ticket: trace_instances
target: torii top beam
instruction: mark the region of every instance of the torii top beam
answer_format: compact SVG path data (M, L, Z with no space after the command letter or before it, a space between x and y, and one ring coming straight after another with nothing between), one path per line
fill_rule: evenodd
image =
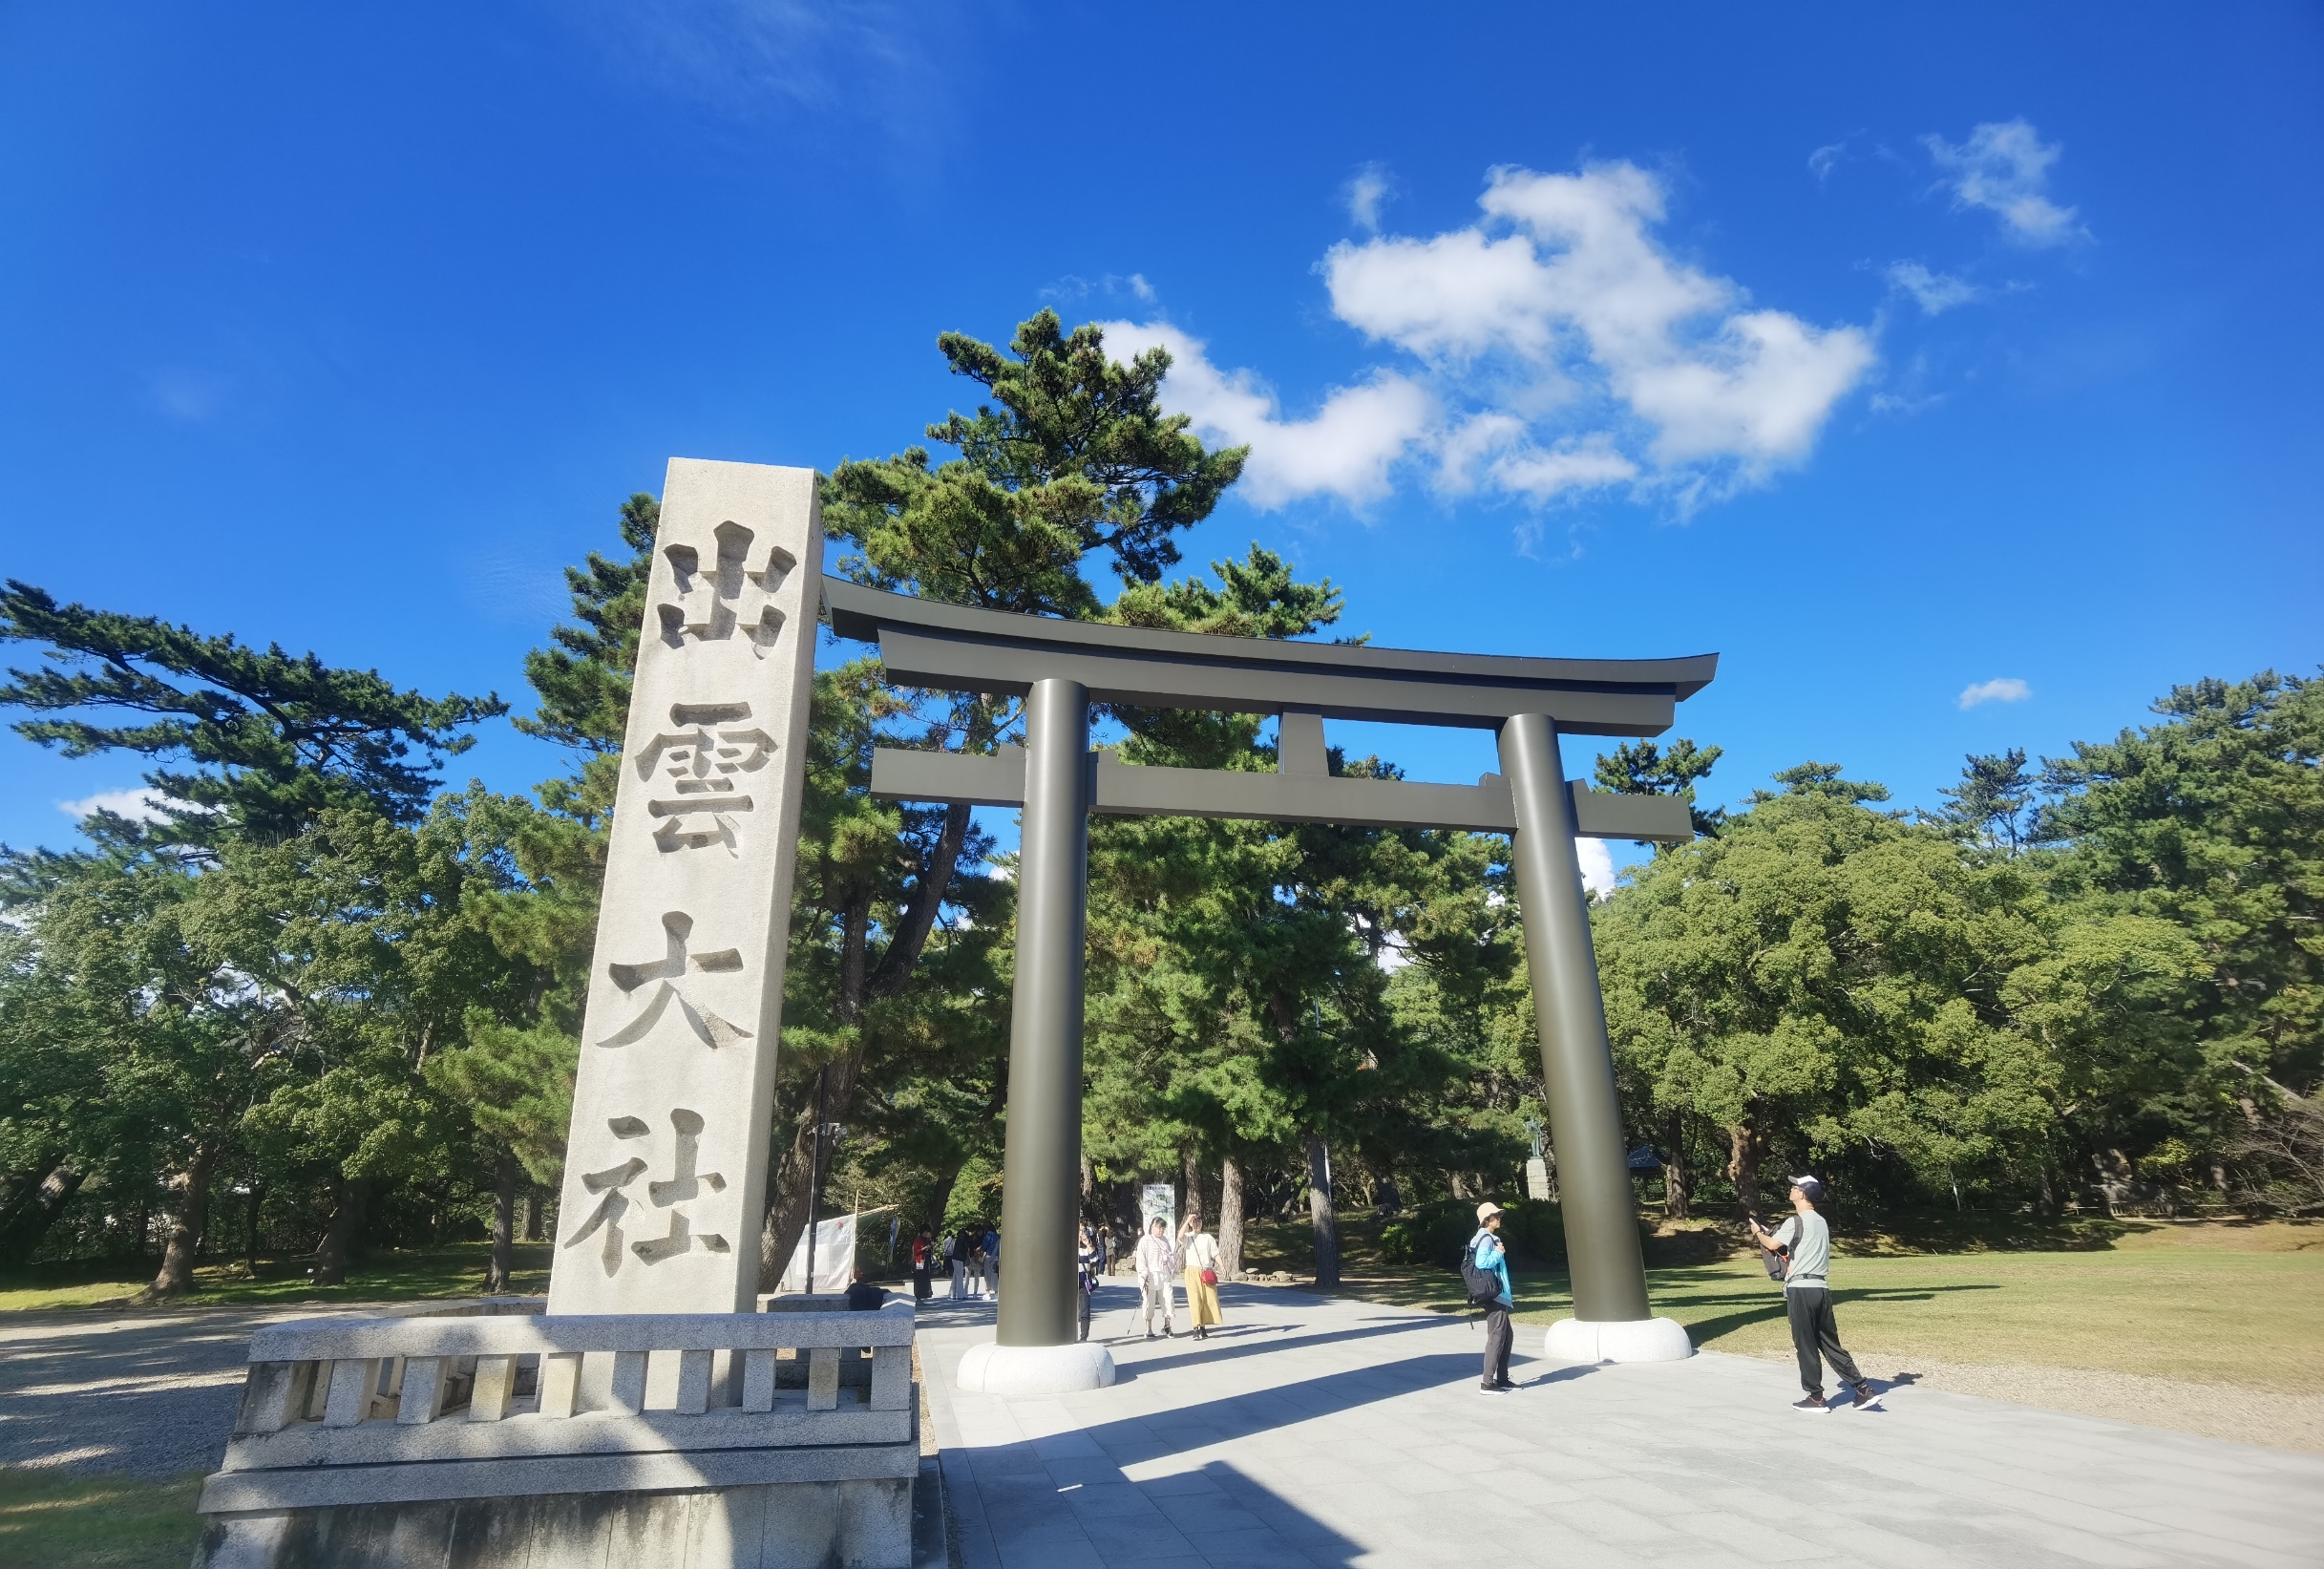
M1714 678L1717 655L1653 661L1562 660L1411 651L1130 628L963 607L875 590L826 576L824 600L837 635L877 643L891 681L936 689L1021 694L1046 678L1076 682L1095 703L1280 714L1281 753L1277 774L1121 765L1110 753L1094 753L1085 796L1101 815L1173 815L1511 833L1517 823L1509 784L1493 774L1469 786L1330 777L1320 721L1326 717L1494 729L1515 714L1547 714L1564 733L1658 735L1671 725L1675 705ZM1017 806L1025 798L1025 756L1016 747L988 756L876 748L871 794L877 798ZM1574 831L1582 836L1682 842L1693 837L1687 805L1675 797L1605 794L1569 781Z
M1084 684L1096 703L1243 712L1311 711L1325 717L1489 729L1517 713L1547 713L1563 733L1625 736L1660 735L1674 721L1676 705L1715 678L1717 654L1660 660L1551 659L1405 650L1126 627L972 608L878 591L826 575L822 584L835 633L878 644L889 678L901 685L1021 695L1038 679L1062 676Z

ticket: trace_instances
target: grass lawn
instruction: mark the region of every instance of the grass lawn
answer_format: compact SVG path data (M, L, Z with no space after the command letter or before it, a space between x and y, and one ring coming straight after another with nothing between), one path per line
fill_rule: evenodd
M261 1305L471 1297L481 1295L490 1254L489 1242L452 1243L433 1248L377 1252L350 1265L347 1285L317 1288L306 1279L307 1256L262 1257L254 1279L239 1262L205 1263L197 1268L194 1290L171 1301L173 1305ZM0 1312L76 1307L130 1307L158 1264L123 1264L94 1268L85 1265L39 1266L0 1275ZM512 1294L539 1294L547 1290L551 1243L518 1243L511 1285Z
M1921 1358L1943 1363L2046 1366L2324 1395L2324 1222L2124 1222L2063 1233L2043 1248L2041 1236L2005 1236L2005 1246L1942 1254L1912 1252L1894 1233L1872 1239L1861 1252L1842 1244L1830 1273L1844 1339L1882 1359ZM1698 1346L1760 1356L1788 1354L1781 1289L1749 1256L1701 1257L1724 1246L1701 1227L1658 1237L1649 1249L1649 1288L1655 1310L1686 1324ZM1380 1262L1373 1227L1359 1221L1345 1231L1349 1293L1402 1304L1464 1311L1457 1274L1386 1266ZM1519 1268L1516 1275L1519 1321L1544 1324L1572 1310L1563 1270ZM1254 1269L1312 1269L1304 1225L1256 1228L1250 1250Z
M191 1513L201 1484L199 1475L164 1482L17 1470L0 1470L0 1563L57 1569L182 1569L191 1557L201 1531L201 1520Z

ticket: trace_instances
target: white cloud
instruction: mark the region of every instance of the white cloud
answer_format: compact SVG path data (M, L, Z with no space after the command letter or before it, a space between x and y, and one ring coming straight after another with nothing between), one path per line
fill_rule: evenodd
M1932 316L1979 298L1981 291L1965 280L1955 276L1933 271L1919 262L1899 261L1885 268L1885 275L1892 287L1912 297L1925 315Z
M1608 845L1602 839L1576 838L1574 843L1585 888L1593 897L1604 897L1613 893L1616 886L1616 874Z
M109 812L133 821L152 822L165 820L164 797L150 789L135 788L98 793L81 799L56 802L58 809L77 821L102 811Z
M1377 371L1365 384L1333 390L1314 415L1302 421L1283 418L1276 395L1250 371L1222 371L1211 363L1200 341L1166 324L1101 323L1109 350L1122 360L1159 345L1173 357L1163 394L1172 410L1186 413L1207 440L1253 448L1241 485L1250 501L1267 509L1302 496L1330 495L1357 504L1386 494L1391 465L1430 428L1434 413L1430 395L1419 383L1392 371Z
M2030 685L2020 678L1998 678L1970 685L1959 694L1958 707L1965 710L1988 702L2015 703L2030 699L2033 694Z
M1964 142L1955 145L1933 134L1921 138L1953 192L1956 208L1979 208L1998 214L2007 236L2030 246L2048 246L2087 235L2077 221L2077 208L2058 206L2047 195L2048 172L2062 153L2060 143L2043 143L2032 124L2021 117L2008 121L1978 123Z
M1654 175L1625 162L1558 176L1507 167L1490 172L1478 223L1427 238L1384 236L1334 245L1320 264L1336 315L1410 363L1375 366L1360 384L1333 391L1311 419L1289 420L1256 372L1214 367L1200 343L1164 323L1106 325L1122 354L1160 342L1174 355L1165 396L1208 436L1253 446L1245 491L1262 508L1319 494L1360 502L1386 493L1399 461L1433 456L1436 486L1452 495L1483 490L1536 505L1614 487L1674 498L1683 510L1804 459L1838 400L1859 384L1875 360L1870 333L1854 326L1817 327L1778 309L1751 308L1743 287L1676 259L1651 232L1664 216L1664 189ZM1351 214L1377 216L1377 202L1350 187Z
M1156 291L1148 280L1140 273L1132 273L1128 276L1126 282L1134 297L1143 302L1151 303L1156 299Z
M1367 231L1378 232L1381 206L1395 191L1394 180L1384 165L1375 162L1363 165L1342 188L1342 196L1351 221Z
M1664 217L1663 188L1653 175L1625 162L1561 176L1497 168L1481 201L1485 223L1423 241L1390 237L1335 246L1323 265L1335 309L1344 321L1429 363L1442 380L1523 424L1526 442L1548 450L1543 463L1513 455L1504 471L1506 488L1538 497L1544 477L1571 485L1585 481L1566 456L1578 449L1595 454L1585 482L1597 486L1639 477L1691 491L1714 470L1743 483L1805 456L1834 403L1859 381L1875 357L1868 334L1852 327L1819 329L1783 311L1743 309L1743 288L1674 259L1649 231Z

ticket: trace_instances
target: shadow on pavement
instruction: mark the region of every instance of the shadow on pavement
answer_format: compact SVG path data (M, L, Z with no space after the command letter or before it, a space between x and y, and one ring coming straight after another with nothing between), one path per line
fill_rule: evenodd
M1109 1564L1135 1562L1143 1569L1211 1563L1348 1566L1366 1549L1226 1462L1136 1482L1124 1470L1474 1375L1478 1359L1467 1353L1434 1353L1325 1375L1009 1444L964 1446L948 1452L973 1484L953 1494L965 1565L975 1569L1085 1563L1090 1547ZM1588 1373L1592 1368L1561 1368L1541 1383ZM1311 1344L1352 1335L1304 1337Z

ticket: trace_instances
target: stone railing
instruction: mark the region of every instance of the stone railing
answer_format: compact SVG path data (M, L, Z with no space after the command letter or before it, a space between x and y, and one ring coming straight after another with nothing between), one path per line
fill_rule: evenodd
M910 1303L856 1313L784 1301L758 1314L544 1316L537 1300L502 1299L433 1313L304 1320L266 1326L254 1334L244 1394L222 1469L206 1481L200 1508L204 1515L407 1500L912 1477L918 1470Z

